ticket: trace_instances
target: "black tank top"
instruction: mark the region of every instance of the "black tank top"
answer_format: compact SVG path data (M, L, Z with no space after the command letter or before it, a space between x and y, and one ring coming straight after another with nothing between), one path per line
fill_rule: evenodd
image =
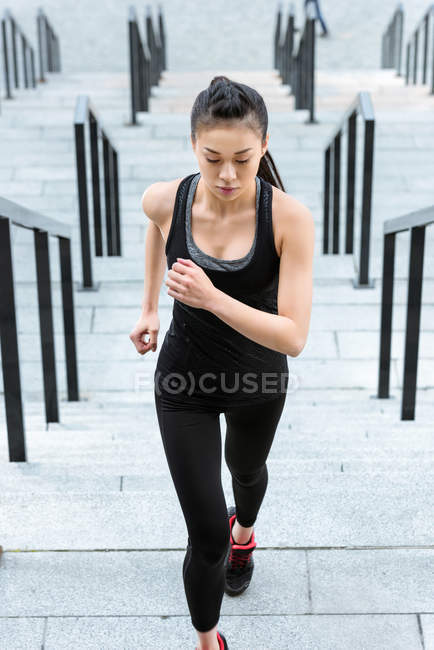
M192 307L174 298L172 318L160 351L154 376L155 389L159 391L166 409L174 410L199 409L224 410L231 407L276 398L287 392L288 382L288 367L286 355L259 344L243 335L207 310ZM272 185L257 175L257 211L254 243L247 255L236 260L222 260L206 254L197 247L192 238L190 229L191 203L200 174L194 173L183 178L177 190L171 225L165 248L168 269L179 257L191 259L203 269L215 287L246 304L260 310L277 314L277 295L280 260L275 247L272 225Z

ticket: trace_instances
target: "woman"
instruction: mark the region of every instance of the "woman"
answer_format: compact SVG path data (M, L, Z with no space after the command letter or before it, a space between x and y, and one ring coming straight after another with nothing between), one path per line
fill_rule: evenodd
M286 193L268 150L268 114L262 97L250 87L219 75L196 97L191 114L191 142L201 171L169 182L156 182L147 188L142 198L142 208L150 220L147 228L145 285L141 316L130 336L140 354L156 350L159 327L158 296L168 260L167 293L174 298L172 319L161 348L154 376L154 396L164 450L188 530L187 550L183 564L184 587L192 623L198 634L198 650L227 650L227 641L217 628L223 593L234 596L246 590L252 576L255 541L253 527L266 490L268 477L266 461L284 405L288 382L287 356L299 356L307 340L312 298L312 264L315 228L310 210ZM235 505L227 509L221 482L221 448L220 412L226 419L225 459L231 473Z

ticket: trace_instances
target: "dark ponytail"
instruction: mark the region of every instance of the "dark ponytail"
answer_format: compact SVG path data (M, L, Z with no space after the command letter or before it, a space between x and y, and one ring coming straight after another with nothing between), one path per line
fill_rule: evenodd
M190 117L191 123L191 134L193 141L196 140L198 130L202 127L210 128L221 122L236 120L242 120L253 129L261 133L261 142L265 142L268 126L268 113L262 96L253 88L244 84L234 81L223 75L213 77L207 89L201 91L196 98L192 108ZM266 153L261 157L257 175L285 192L283 184L268 148Z

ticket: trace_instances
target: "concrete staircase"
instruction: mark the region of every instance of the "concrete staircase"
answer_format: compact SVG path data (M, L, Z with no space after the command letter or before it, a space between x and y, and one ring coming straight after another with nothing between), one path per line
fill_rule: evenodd
M311 208L316 222L315 291L310 340L293 366L304 368L306 387L325 386L332 377L333 387L376 386L382 263L382 221L431 204L434 161L429 152L434 142L433 98L424 87L408 87L389 70L372 72L354 71L318 72L317 125L306 125L307 111L292 111L293 98L287 96L288 87L279 84L276 73L227 72L231 76L256 86L263 94L269 110L270 150L279 168L286 190ZM58 80L5 106L0 128L2 143L0 194L73 225L73 273L78 286L81 277L76 180L72 121L77 93L89 92L119 152L123 256L94 259L94 278L102 284L99 292L75 292L77 337L82 395L87 396L100 391L133 391L135 374L142 371L149 377L155 362L155 355L139 358L128 336L138 316L143 288L146 219L139 202L145 187L159 179L169 179L198 169L189 139L189 115L185 111L199 91L208 84L215 71L183 75L166 72L160 87L154 88L150 114L140 114L141 127L128 127L128 79L123 75L74 75ZM372 223L371 277L376 280L375 289L357 292L352 288L353 266L352 256L322 256L323 149L358 88L371 91L377 120ZM42 399L32 232L14 227L14 260L24 390L31 396ZM434 239L434 229L427 229L419 388L432 388L434 339L432 334L434 258L430 253ZM397 241L396 300L393 348L394 389L401 387L406 282L408 263L408 235L400 235ZM56 347L60 391L65 390L57 244L53 239L51 257L53 265ZM161 334L169 323L172 302L163 283L161 294ZM361 155L359 158L356 184L361 188ZM318 372L318 358L324 363L324 375ZM356 209L360 208L359 194Z
M433 459L434 296L433 233L427 230L416 422L399 421L408 259L408 237L398 237L390 400L376 400L378 365L383 220L432 204L434 124L433 98L424 87L408 87L390 71L317 71L317 125L306 125L307 111L293 111L293 99L274 73L228 70L226 75L254 86L263 94L269 112L270 148L287 190L311 208L316 224L313 307L309 340L301 356L288 361L294 380L269 458L269 487L256 526L258 545L256 576L245 596L235 600L224 597L220 626L232 647L242 650L434 648L433 547ZM9 463L2 410L0 540L4 550L0 565L0 647L19 648L193 648L195 642L182 585L181 565L185 552L187 532L162 447L152 395L152 378L158 353L140 358L128 337L139 315L143 284L146 219L139 204L142 192L149 183L188 174L198 168L189 140L189 111L196 95L219 71L165 74L159 87L153 89L150 114L140 114L141 127L128 127L128 80L124 74L70 74L11 103L3 102L0 123L0 195L73 225L74 279L81 281L72 122L76 95L88 92L119 152L123 257L94 259L94 276L102 285L98 292L75 292L81 402L66 402L57 246L52 241L56 344L61 423L45 425L42 401L40 354L32 234L14 226L14 266L28 456L28 464ZM377 120L373 215L372 275L376 288L363 291L352 289L353 258L321 255L323 149L357 90L371 90ZM171 317L172 299L161 289L159 347ZM233 502L229 472L222 462L222 480L228 504Z

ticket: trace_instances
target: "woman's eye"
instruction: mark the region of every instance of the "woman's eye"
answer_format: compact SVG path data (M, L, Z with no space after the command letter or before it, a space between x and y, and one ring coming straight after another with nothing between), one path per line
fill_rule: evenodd
M240 160L235 162L237 162L243 164L247 163L250 160L248 159L246 160ZM216 163L219 161L217 160L213 160L206 158L207 161L211 163Z

